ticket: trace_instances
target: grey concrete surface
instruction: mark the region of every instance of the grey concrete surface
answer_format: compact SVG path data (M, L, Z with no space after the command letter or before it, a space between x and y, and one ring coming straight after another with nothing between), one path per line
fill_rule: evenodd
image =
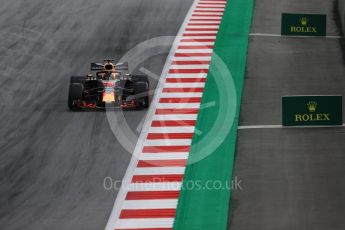
M229 230L311 230L323 230L327 229L338 230L345 229L345 222L343 216L345 209L345 184L343 178L345 174L344 167L345 157L344 128L329 128L293 129L269 129L239 130L234 175L243 182L243 190L233 190L230 206L229 225ZM338 94L345 95L344 41L340 39L311 38L261 37L251 37L250 40L245 83L240 118L240 125L276 125L281 124L281 96L295 94ZM320 0L306 1L281 1L264 0L256 2L252 32L259 33L280 33L280 16L281 12L312 13L319 13L326 12L328 16L328 35L340 35L340 27L334 7L335 1L324 1Z
M29 1L19 0L17 1L1 1L0 14L0 106L0 229L43 229L103 229L110 214L117 192L113 190L108 191L103 188L103 179L108 176L115 180L121 180L124 174L131 156L116 139L110 128L106 114L102 112L70 112L67 108L67 92L70 75L87 74L90 61L97 61L110 57L118 59L137 44L148 39L159 36L175 36L193 0L102 0L98 1L86 0L35 0ZM159 75L165 62L166 54L162 54L145 61L142 66ZM147 111L131 111L125 113L126 121L136 135L138 126ZM117 111L114 116L121 116L123 112ZM156 86L151 78L152 88ZM167 53L171 47L165 47Z
M345 95L345 69L343 59L342 47L340 39L312 38L261 37L251 37L248 58L247 71L245 81L240 120L240 125L274 125L281 124L281 97L287 95L321 95L336 94Z
M244 230L289 230L293 229L300 230L325 230L329 229L336 230L345 229L345 222L343 216L345 208L345 189L344 178L345 172L344 161L345 143L344 145L345 129L341 128L334 129L308 129L240 130L239 135L239 142L237 150L237 158L235 166L235 174L242 183L242 190L235 190L232 195L229 229Z
M338 16L337 1L333 0L322 1L320 0L314 0L304 1L294 0L278 1L272 2L272 0L258 0L255 5L255 9L254 13L252 33L265 33L280 34L281 30L281 13L299 13L322 14L327 14L327 35L331 36L335 36L340 35L341 31L340 27L337 26L336 19Z
M344 34L345 30L345 1L343 0L338 0L337 4L339 16L340 18L340 22L342 27L342 31Z

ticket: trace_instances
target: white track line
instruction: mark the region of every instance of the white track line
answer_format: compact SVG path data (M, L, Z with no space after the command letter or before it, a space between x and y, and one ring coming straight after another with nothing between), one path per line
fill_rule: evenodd
M194 49L179 49L178 48L177 53L189 54L187 53L212 53L213 51L213 49L210 49L205 46L204 48L196 50ZM199 31L196 33L208 33L211 31L203 32L199 32ZM194 32L192 31L187 33L193 33L194 35ZM213 31L210 32L214 33Z
M194 97L202 97L202 93L193 93L186 92L182 93L162 93L161 98L177 98Z
M220 7L223 7L224 9L225 5L225 4L220 5L216 4L206 4L208 5L204 4L198 4L197 7L197 9L202 8L200 7L205 8L203 7L207 8L206 7L210 8L221 9Z
M187 108L185 107L192 108L198 108L200 107L200 103L159 103L157 106L157 108L163 109L167 109L171 108L169 109L180 108ZM180 87L182 86L178 86L176 87ZM203 87L202 85L201 87Z
M202 87L202 89L205 85L205 83L203 82L187 83L179 82L181 83L167 83L165 84L165 88L184 88L182 87L189 88L197 88ZM178 106L178 104L174 104L179 107L175 107L178 108L182 106L180 102ZM190 103L188 104L184 104L187 105L192 106L192 104Z
M174 218L146 218L142 219L119 219L117 224L116 224L112 230L117 229L136 229L149 228L147 229L156 228L169 228L173 225L174 219Z
M197 46L212 46L216 43L214 42L181 42L180 45L183 46L190 46L188 45Z
M167 75L167 78L205 78L207 77L207 73L190 74L185 74L175 73L171 73Z
M195 127L193 126L184 126L182 127L150 127L149 129L149 133L194 133Z
M226 1L200 1L201 3L205 3L206 4L207 3L212 4L213 3L217 3L226 4Z
M163 121L168 120L166 121L173 120L195 120L197 119L197 115L195 114L181 114L177 115L154 115L153 117L153 121Z
M135 175L159 175L178 174L184 174L185 167L145 167L141 168L136 168L135 173Z
M217 15L221 16L224 14L221 12L196 12L192 15Z
M130 183L127 188L129 192L130 191L180 191L182 184L182 182L172 182L168 183Z
M249 126L238 126L239 131L240 130L249 129L275 129L284 127L281 125L251 125Z
M176 65L171 65L171 69L208 69L209 67L209 65L201 64L196 65L196 64L187 65L183 65L175 64ZM195 74L192 75L195 76Z
M205 36L200 36L196 35L194 36L183 36L183 39L187 39L192 40L192 39L196 40L201 39L211 39L215 40L216 38L217 37L213 35Z
M144 145L147 146L186 146L191 144L191 139L159 139L157 140L146 140Z
M128 209L126 210L135 209L172 209L176 207L178 199L158 199L156 200L126 200L124 203L123 209Z
M217 19L220 21L222 17L221 16L217 17L213 17L201 16L194 16L193 15L192 20L195 19L204 19L206 21L210 19L212 20Z
M209 61L211 60L211 56L207 57L175 57L171 60L174 61Z
M193 29L218 29L219 27L219 25L205 25L207 26L203 25L192 25L188 26L188 28Z
M188 26L218 26L219 28L220 24L220 21L218 20L216 21L193 21L188 24Z
M345 124L344 124L340 126L291 126L273 125L258 125L240 126L237 128L240 130L257 129L283 129L281 128L288 129L292 129L309 128L334 128L345 127Z
M268 37L283 37L300 38L320 38L337 39L342 39L345 37L343 36L284 36L286 35L282 36L281 34L274 34L258 33L250 33L249 36L253 36Z
M162 158L166 160L174 160L187 159L189 154L187 153L152 153L144 153L146 154L141 154L140 158L138 159L143 160L161 160Z
M197 10L212 11L218 12L219 11L225 11L222 9L218 8L214 8L210 7L212 8L198 8Z
M205 30L205 28L191 28L191 30L187 31L186 30L185 37L185 38L189 38L195 36L195 35L204 37L209 36L213 36L216 31L213 30L216 28L212 28L212 30ZM203 35L200 35L201 34Z

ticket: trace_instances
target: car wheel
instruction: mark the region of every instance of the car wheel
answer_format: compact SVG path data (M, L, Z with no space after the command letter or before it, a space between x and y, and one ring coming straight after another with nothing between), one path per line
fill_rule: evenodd
M83 85L80 83L71 83L69 87L68 104L68 108L69 106L70 110L77 110L81 108L76 104L77 101L82 99L82 97L84 89Z
M149 106L149 95L148 97L149 86L147 82L135 82L134 88L135 90L135 94L138 95L139 98L137 99L140 104L140 107L144 108L148 108Z

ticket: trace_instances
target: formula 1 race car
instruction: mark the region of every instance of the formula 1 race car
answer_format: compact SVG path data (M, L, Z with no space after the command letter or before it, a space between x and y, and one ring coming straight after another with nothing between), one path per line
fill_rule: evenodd
M114 108L130 109L139 108L147 108L149 105L149 81L147 75L133 75L128 72L128 63L120 63L114 64L112 59L107 59L102 63L91 63L91 71L95 72L95 74L90 74L86 76L72 76L70 80L68 100L68 107L72 110L80 110L95 109Z

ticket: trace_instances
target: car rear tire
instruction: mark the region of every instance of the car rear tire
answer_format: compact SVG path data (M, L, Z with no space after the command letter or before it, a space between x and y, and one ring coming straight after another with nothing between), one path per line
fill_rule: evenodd
M74 111L80 109L76 103L75 103L77 100L82 99L83 91L84 91L84 87L82 83L71 83L69 87L68 104L69 109Z
M132 80L135 82L147 82L145 83L149 84L149 81L148 76L144 75L132 75Z
M86 76L71 76L70 81L71 85L73 83L81 83L83 84L86 80Z
M148 83L143 81L144 82L135 82L134 89L135 90L135 94L139 96L137 99L140 105L140 107L144 108L148 108L149 106L149 98L148 93L149 89L149 85Z

